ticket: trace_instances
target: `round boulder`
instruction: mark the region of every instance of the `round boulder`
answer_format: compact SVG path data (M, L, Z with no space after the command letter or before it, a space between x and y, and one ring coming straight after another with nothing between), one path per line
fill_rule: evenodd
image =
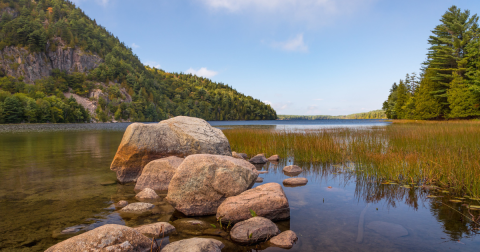
M137 227L134 228L135 230L148 237L152 237L157 238L164 236L167 236L174 232L175 232L175 227L170 224L166 222L158 222L156 223L144 225Z
M178 157L172 156L169 157L152 161L145 166L135 186L135 190L142 190L146 188L150 188L154 190L160 191L164 191L168 190L168 186L179 165L183 162L184 159Z
M135 196L137 199L142 200L156 200L160 198L156 193L155 191L149 188L145 188L139 193Z
M308 179L304 178L288 178L283 181L283 184L286 186L302 186L307 184L308 183Z
M128 205L120 210L121 212L132 213L141 213L148 212L155 207L153 204L149 203L139 202L135 202L137 203L132 203Z
M47 249L46 252L63 252L67 251L72 252L97 251L117 251L124 252L131 251L146 252L150 251L151 243L150 239L138 232L132 228L120 225L112 224L107 224L82 234L73 237L57 244Z
M230 233L232 240L239 243L244 244L251 244L261 242L266 240L279 234L281 232L278 228L271 220L261 217L254 217L247 220L235 224Z
M279 156L277 155L273 155L271 156L266 160L271 161L278 161L279 160Z
M202 154L187 156L178 168L170 183L166 199L175 209L188 216L193 216L212 215L216 214L218 206L228 197L235 196L252 187L258 175L256 168L247 161L226 156Z
M120 208L122 208L128 205L129 204L128 201L124 200L121 200L115 204L115 207Z
M292 248L295 243L296 243L298 239L297 235L293 231L289 230L283 232L269 240L269 243L274 246L286 249L288 249Z
M169 244L162 249L162 252L175 252L179 251L198 252L221 252L221 250L224 246L222 242L214 239L204 238L192 238L183 240L173 242Z
M194 154L211 154L231 156L231 150L228 140L221 130L213 127L203 119L183 116L180 116L159 122L158 124L150 124L134 123L128 126L125 132L119 147L110 168L117 173L117 179L123 183L135 181L140 176L145 165L154 160L172 156L183 157Z
M250 210L254 211L256 215L262 217L277 221L287 219L290 217L290 210L288 201L282 187L277 183L266 183L244 192L236 196L227 198L220 206L217 211L216 217L226 223L230 222L235 223L251 218Z
M291 166L287 166L283 168L283 171L286 173L296 173L300 174L302 172L302 168L296 165L289 165Z
M255 156L248 161L252 163L255 164L264 164L268 162L268 161L263 154L259 154Z

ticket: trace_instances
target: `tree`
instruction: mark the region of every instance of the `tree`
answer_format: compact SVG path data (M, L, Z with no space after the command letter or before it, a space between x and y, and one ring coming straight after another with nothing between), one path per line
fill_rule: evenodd
M397 95L397 98L394 106L394 110L396 114L397 119L405 119L406 117L405 110L406 110L405 106L409 99L409 95L407 87L403 80L400 80L398 87L396 91Z
M420 83L418 90L415 95L415 106L414 119L437 119L441 117L442 113L442 106L436 97L432 93L433 90L435 90L435 83L430 76L434 75L433 71L427 70L424 77Z
M3 108L4 119L6 123L20 123L22 120L23 111L22 110L22 105L19 99L15 96L10 96L5 99L4 103Z
M469 89L467 84L465 84L464 79L458 75L454 74L454 78L451 84L451 87L448 91L448 99L450 106L450 112L448 116L450 118L467 118L476 117L480 116L480 102L477 96Z

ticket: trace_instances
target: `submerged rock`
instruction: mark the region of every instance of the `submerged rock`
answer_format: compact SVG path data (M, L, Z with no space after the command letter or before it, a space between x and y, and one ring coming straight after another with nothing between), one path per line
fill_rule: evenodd
M268 173L268 171L258 171L259 174L264 174Z
M259 154L255 156L248 161L252 163L255 164L264 164L268 162L268 161L263 154Z
M271 220L261 217L254 217L247 220L235 224L230 233L232 240L239 243L246 244L251 244L260 242L266 240L279 234L281 232L278 228Z
M302 186L307 184L308 183L308 179L304 178L288 178L283 181L283 184L286 186Z
M115 204L115 207L118 208L122 208L128 205L129 204L128 201L122 200L119 201L119 202Z
M137 227L134 228L135 230L148 237L152 237L157 238L170 235L172 233L176 231L175 227L170 224L166 222L158 222L156 223L144 225Z
M147 212L149 211L155 207L153 204L149 203L139 202L135 202L137 203L132 203L128 205L120 210L121 212L134 213L142 213Z
M270 244L280 248L289 249L293 247L293 245L297 242L298 238L294 231L289 230L283 232L269 240Z
M137 180L137 182L135 186L135 190L142 190L146 188L150 188L154 190L160 191L164 191L168 190L168 186L179 165L183 162L184 159L178 157L172 156L170 157L164 158L152 161L145 166L140 176Z
M279 160L279 156L277 155L273 155L271 156L266 160L271 161L278 161Z
M142 200L156 200L160 198L156 193L155 191L149 188L146 188L143 190L135 196L137 199Z
M226 223L230 222L234 223L251 218L250 210L253 210L258 216L267 218L273 220L282 220L290 218L290 210L288 201L282 187L277 183L267 183L246 191L236 196L227 198L220 206L217 211L216 217Z
M183 218L185 219L180 219L176 220L172 223L175 227L178 232L190 235L201 235L205 229L206 230L211 228L213 227L209 224L203 221L191 218Z
M194 154L213 154L231 156L231 150L228 140L220 129L214 128L203 119L181 116L159 122L158 124L148 124L134 123L128 126L125 132L119 147L110 168L117 173L117 178L121 183L136 181L141 174L145 165L154 160L171 156L183 157Z
M63 252L67 251L72 252L97 251L110 251L127 252L131 251L146 252L150 251L151 241L145 236L141 234L132 228L120 225L112 224L108 224L87 232L61 242L47 249L46 252Z
M170 183L166 200L177 210L188 216L212 215L216 213L219 205L228 197L235 196L252 187L258 175L256 168L247 161L226 156L202 154L188 156L178 168L176 173Z
M197 252L221 252L221 250L224 246L222 242L214 239L204 238L192 238L183 240L173 242L169 244L162 249L162 252L176 252L180 251Z
M204 230L202 234L204 235L213 236L218 236L223 237L225 238L229 236L228 233L220 229L211 228L209 229Z
M379 221L374 221L367 224L366 227L373 230L378 233L387 237L392 238L397 238L399 237L406 236L409 234L407 230L402 226L398 224L391 223Z

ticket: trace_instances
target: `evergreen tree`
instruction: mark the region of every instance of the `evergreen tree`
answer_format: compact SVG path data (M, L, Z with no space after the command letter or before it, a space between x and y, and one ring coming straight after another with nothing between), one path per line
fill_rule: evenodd
M477 96L469 89L467 84L465 84L463 78L455 74L454 75L454 79L451 84L451 88L448 90L448 99L450 106L451 111L448 117L451 118L469 118L476 117L480 116L480 102Z
M406 108L405 109L406 104L409 99L409 95L408 91L407 86L403 80L400 80L398 87L396 91L397 95L397 98L394 106L394 110L396 114L397 119L405 119L406 111L405 112Z
M4 119L6 123L18 123L22 122L22 117L23 113L22 109L22 105L19 99L15 96L10 96L5 99L4 103L3 108Z

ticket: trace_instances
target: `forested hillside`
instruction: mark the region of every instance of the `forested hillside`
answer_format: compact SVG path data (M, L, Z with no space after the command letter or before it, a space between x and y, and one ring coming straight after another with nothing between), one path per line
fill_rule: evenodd
M413 74L407 75L405 79L393 84L388 99L384 102L383 108L390 119L447 119L454 118L459 119L476 118L480 117L480 31L477 14L473 15L467 10L462 11L454 5L440 18L440 24L434 28L428 42L430 46L427 55L427 59L424 63L419 76Z
M281 120L315 120L336 119L387 119L385 112L382 110L374 110L376 111L372 111L363 113L359 113L347 115L334 116L324 115L316 115L312 116L302 115L278 115L278 119Z
M209 120L243 120L276 119L276 113L271 107L258 100L240 93L231 87L222 83L215 83L208 79L180 73L167 73L162 70L144 66L132 50L111 33L91 19L71 2L62 0L0 0L0 123L39 122L84 122L92 120L99 121L157 121L179 115L195 116Z

